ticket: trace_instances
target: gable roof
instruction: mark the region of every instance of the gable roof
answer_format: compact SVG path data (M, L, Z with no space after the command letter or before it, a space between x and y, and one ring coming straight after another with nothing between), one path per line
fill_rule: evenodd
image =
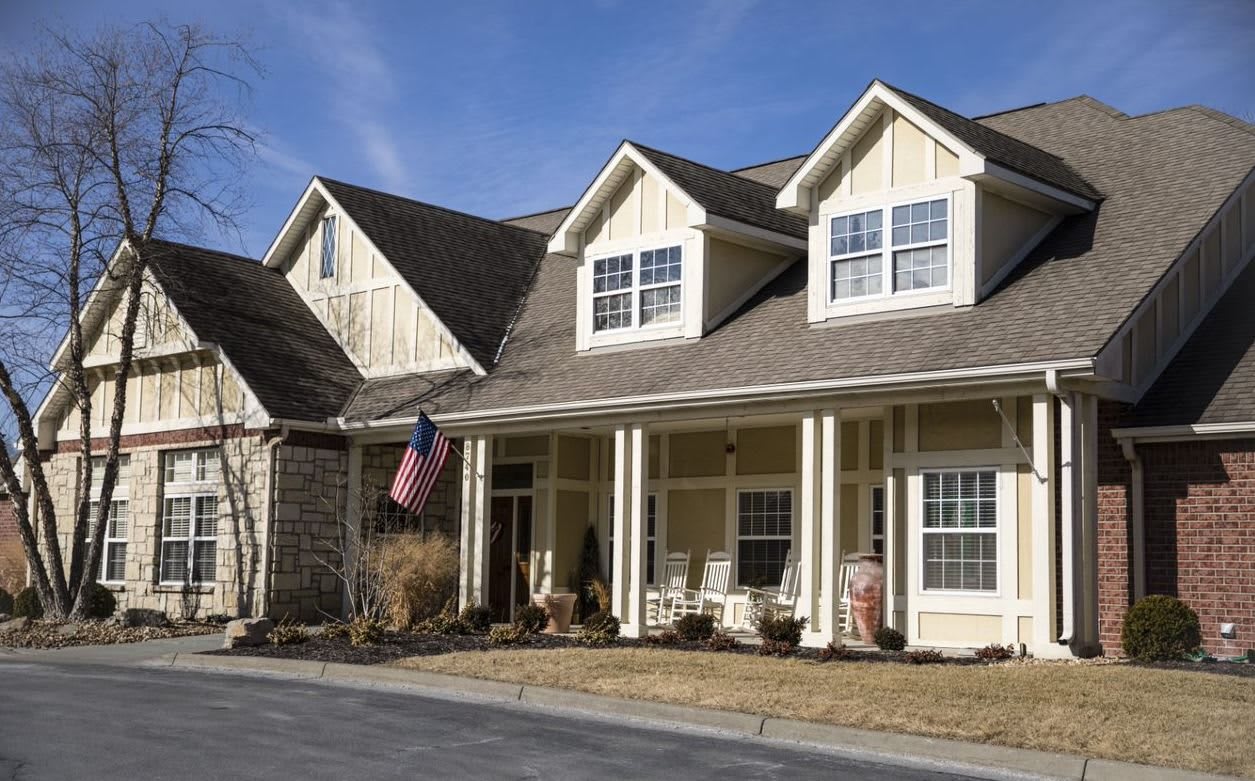
M891 90L946 131L988 159L1017 172L1091 200L1101 200L1102 194L1064 160L1056 155L999 131L982 122L967 118L923 98L890 85L884 84ZM1039 108L1045 104L1038 104L1029 108ZM1006 116L1012 112L1005 112L997 116Z
M199 339L217 344L271 417L321 421L338 413L362 381L359 372L281 272L244 257L167 241L155 240L150 243L150 269L161 288Z
M467 351L486 369L492 366L545 247L547 235L540 231L498 222L318 176L320 182Z
M1155 426L1255 422L1255 313L1250 306L1255 297L1255 263L1238 277L1180 351L1135 407L1129 426Z
M796 262L717 328L699 339L625 351L575 352L576 267L568 258L552 254L543 259L498 367L487 376L425 397L424 408L430 412L469 412L797 383L839 380L862 381L907 374L1074 360L1087 366L1255 165L1255 133L1189 108L1140 117L1117 116L1084 100L1071 100L999 114L980 123L1064 160L1106 197L1095 210L1066 217L987 298L970 308L950 308L916 316L808 326L806 262Z
M629 141L633 146L663 173L709 213L757 227L798 238L807 237L807 221L804 217L777 209L775 202L776 191L772 186Z
M566 206L541 212L500 220L504 224L524 228L550 235L558 228L569 213L572 207Z
M729 171L738 176L770 186L777 189L783 186L797 169L806 159L807 155L799 155Z

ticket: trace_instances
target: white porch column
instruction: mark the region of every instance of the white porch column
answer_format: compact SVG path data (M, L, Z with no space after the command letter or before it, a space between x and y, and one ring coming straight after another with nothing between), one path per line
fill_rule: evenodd
M1032 479L1031 502L1032 596L1033 614L1032 651L1036 657L1068 655L1065 649L1057 644L1058 630L1056 623L1055 598L1056 589L1054 552L1056 548L1055 519L1055 467L1056 451L1054 435L1056 420L1053 397L1045 393L1033 396L1032 439L1032 457L1034 472Z
M491 436L470 436L465 438L463 450L465 461L463 468L461 517L461 565L462 575L459 592L459 604L464 607L473 601L483 606L488 600L488 518L491 486Z
M614 452L613 469L613 534L615 543L613 551L612 613L625 620L629 612L628 593L630 574L630 565L628 532L629 526L631 472L629 432L627 426L616 426L612 447Z
M818 501L820 493L819 479L821 472L819 457L821 433L815 412L804 412L801 422L800 494L798 504L799 540L799 551L796 557L798 563L800 579L796 615L810 618L811 622L804 633L804 644L812 645L819 635L815 630L815 618L819 616L818 603L820 576L819 557L819 512Z
M630 637L640 637L647 634L646 619L646 584L648 480L647 471L648 449L644 424L632 424L630 428L630 470L629 529L622 546L630 549L630 568L624 572L631 576L623 578L628 589L628 608L624 616L623 633Z
M820 614L812 619L813 629L821 633L824 644L838 637L839 631L839 575L843 542L840 538L840 505L839 498L841 469L840 458L840 442L841 432L839 410L827 409L821 412L822 431L820 497L821 552Z

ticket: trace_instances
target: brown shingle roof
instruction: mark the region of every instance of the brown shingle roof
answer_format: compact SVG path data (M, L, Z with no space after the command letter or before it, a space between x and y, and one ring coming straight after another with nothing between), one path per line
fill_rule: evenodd
M1152 426L1248 422L1255 422L1255 308L1255 265L1250 265L1238 278L1134 409L1130 426Z
M810 327L806 319L806 263L797 262L718 328L700 339L623 351L577 354L575 350L576 263L568 257L545 256L498 367L490 374L430 400L425 408L435 411L506 408L523 405L750 386L786 382L861 377L1095 356L1255 164L1255 134L1189 109L1123 119L1078 99L988 117L980 123L1064 160L1105 196L1094 212L1066 218L991 296L974 307L908 317Z
M360 373L280 271L243 257L166 241L153 241L150 267L159 284L198 337L218 345L271 416L318 422L337 414L361 382Z

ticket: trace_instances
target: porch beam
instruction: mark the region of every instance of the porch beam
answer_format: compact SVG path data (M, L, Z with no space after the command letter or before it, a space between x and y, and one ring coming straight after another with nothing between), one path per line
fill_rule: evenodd
M630 568L624 572L630 575L624 579L629 590L628 603L623 632L628 637L641 637L647 633L646 620L646 585L648 480L647 475L648 450L645 425L637 423L630 426L630 470L629 531L623 547L630 549Z

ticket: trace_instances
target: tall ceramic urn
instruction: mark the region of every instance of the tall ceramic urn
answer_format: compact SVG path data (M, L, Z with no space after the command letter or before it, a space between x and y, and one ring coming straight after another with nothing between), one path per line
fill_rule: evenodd
M882 626L882 615L884 580L884 572L881 555L869 554L859 558L856 571L851 577L849 586L851 607L860 638L865 642L872 642L876 631Z

